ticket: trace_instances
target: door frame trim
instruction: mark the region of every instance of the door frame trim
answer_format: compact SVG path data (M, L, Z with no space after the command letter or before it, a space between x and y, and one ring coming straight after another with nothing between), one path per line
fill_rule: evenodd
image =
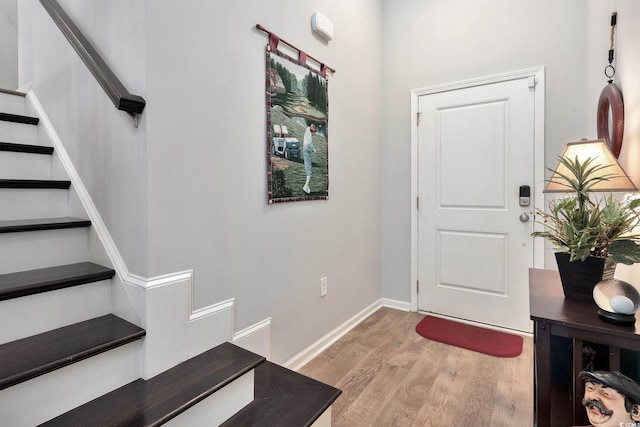
M410 311L418 312L418 292L417 288L418 274L418 209L417 205L418 187L418 102L420 96L519 79L530 78L535 79L536 88L534 94L534 181L533 186L534 208L544 210L544 197L542 192L544 180L544 152L545 130L545 67L541 66L521 70L498 74L411 90L411 221L411 282ZM533 262L534 268L544 268L544 245L532 238L534 258ZM534 223L534 229L538 228Z

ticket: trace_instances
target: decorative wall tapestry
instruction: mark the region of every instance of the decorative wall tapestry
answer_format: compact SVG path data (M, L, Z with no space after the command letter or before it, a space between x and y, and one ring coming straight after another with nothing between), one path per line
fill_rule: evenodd
M307 55L300 51L300 59L296 60L277 49L278 39L272 32L266 52L267 155L268 203L286 202L319 199L328 199L328 84L326 76L327 67L321 64L321 71L315 70L306 64Z

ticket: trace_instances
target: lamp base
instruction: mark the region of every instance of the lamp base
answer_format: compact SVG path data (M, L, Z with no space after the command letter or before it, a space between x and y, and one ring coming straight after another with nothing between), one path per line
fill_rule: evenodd
M627 314L615 313L607 311L602 309L598 309L598 314L601 319L605 321L613 324L630 326L635 324L636 321L635 314Z

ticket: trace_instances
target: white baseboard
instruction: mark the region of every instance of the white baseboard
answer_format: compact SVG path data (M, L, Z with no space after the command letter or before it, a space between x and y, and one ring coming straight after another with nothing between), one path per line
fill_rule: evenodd
M396 300L386 298L382 298L382 306L408 312L411 311L410 308L410 302L408 302Z
M327 334L313 344L290 359L283 364L284 367L297 371L323 351L343 336L382 306L382 300L378 300L367 307Z

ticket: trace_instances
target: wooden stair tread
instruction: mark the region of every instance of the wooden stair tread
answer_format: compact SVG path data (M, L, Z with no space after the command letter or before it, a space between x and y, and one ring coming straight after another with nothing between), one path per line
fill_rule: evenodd
M180 364L148 380L139 379L42 424L49 427L70 425L111 427L116 426L158 426L173 418L262 363L266 359L229 343L224 343Z
M270 362L265 362L255 369L255 400L231 418L221 425L221 427L265 427L274 425L274 420L277 420L277 425L288 426L310 426L326 411L341 394L341 390L295 372Z
M116 272L112 269L89 262L79 263L45 268L0 275L0 301L18 297L80 285L112 278Z
M59 217L55 218L32 219L22 220L10 220L0 221L0 233L6 233L47 230L77 228L87 227L91 225L91 221L90 220L67 217Z
M0 121L4 121L18 123L33 125L37 125L39 122L39 118L24 115L16 114L4 113L0 112Z
M71 182L67 180L39 180L17 179L0 179L0 188L29 188L33 189L37 188L44 189L48 188L61 189L69 189Z
M45 154L49 155L53 153L54 148L50 146L46 146L26 144L4 142L0 142L0 151L17 152L26 153L41 154Z
M26 93L18 91L11 90L3 88L0 88L0 93L2 93L24 97L26 96Z
M145 335L144 330L111 314L110 314L8 343L0 345L0 390L28 380L87 358L139 339Z

